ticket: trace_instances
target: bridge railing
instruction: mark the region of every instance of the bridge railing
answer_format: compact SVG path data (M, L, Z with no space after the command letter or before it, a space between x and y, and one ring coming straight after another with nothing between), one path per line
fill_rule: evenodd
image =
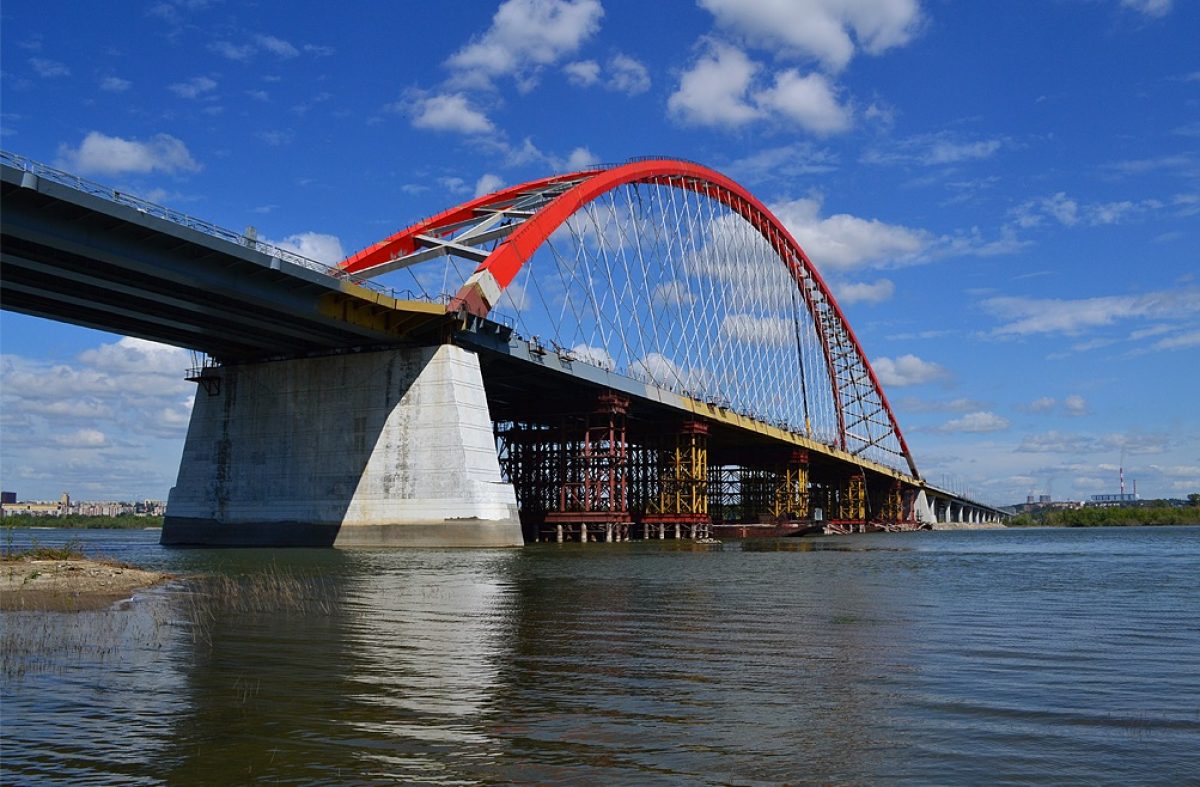
M337 280L347 281L397 300L418 300L432 302L449 303L450 294L433 295L406 290L396 290L366 279L355 277L335 267L317 261L276 245L259 240L255 237L228 229L128 193L78 176L8 151L0 150L0 163L93 196L133 208L142 214L156 217L299 266Z

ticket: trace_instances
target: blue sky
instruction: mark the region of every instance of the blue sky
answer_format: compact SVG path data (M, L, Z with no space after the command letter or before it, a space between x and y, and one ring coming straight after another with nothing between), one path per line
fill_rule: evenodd
M1018 502L1031 492L1068 500L1115 490L1121 462L1143 498L1200 492L1200 116L1200 4L1165 0L1062 0L962 3L903 0L709 0L650 3L584 0L378 4L355 9L328 3L248 4L202 0L112 4L9 1L2 6L2 147L238 230L253 225L261 236L329 262L482 190L581 165L658 153L699 161L740 180L784 220L831 284L883 382L923 473L996 503ZM3 485L23 498L165 498L178 465L190 404L186 352L3 312L0 321Z

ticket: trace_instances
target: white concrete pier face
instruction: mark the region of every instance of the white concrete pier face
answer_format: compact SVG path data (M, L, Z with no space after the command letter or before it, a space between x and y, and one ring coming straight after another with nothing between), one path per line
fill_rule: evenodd
M220 367L220 391L212 395L198 387L177 483L170 495L161 542L168 545L515 546L523 544L514 491L501 477L477 355L449 344L440 346Z

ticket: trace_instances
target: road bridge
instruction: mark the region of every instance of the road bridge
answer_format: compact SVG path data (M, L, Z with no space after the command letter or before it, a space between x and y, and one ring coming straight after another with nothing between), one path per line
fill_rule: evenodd
M191 374L199 386L177 483L169 500L164 544L517 544L534 539L612 541L630 538L697 538L752 526L774 533L920 528L938 521L1000 521L1003 512L925 484L874 372L832 294L798 243L759 200L722 174L693 163L658 157L566 174L502 189L424 219L331 267L11 154L2 155L0 267L2 308L200 350L212 360Z

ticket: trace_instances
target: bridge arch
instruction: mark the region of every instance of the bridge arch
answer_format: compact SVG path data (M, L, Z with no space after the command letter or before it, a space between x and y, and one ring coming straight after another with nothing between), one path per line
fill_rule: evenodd
M734 180L702 165L673 159L653 158L530 181L478 197L417 223L345 259L339 268L364 279L405 268L415 275L420 265L441 257L466 259L477 265L449 300L447 310L485 317L504 302L517 308L517 296L525 297L519 277L532 277L533 259L559 240L571 248L553 255L565 290L592 288L579 296L594 332L611 318L624 342L626 321L640 323L628 333L642 331L641 321L660 309L659 288L667 285L666 300L693 299L686 307L663 309L675 322L655 331L659 345L669 334L692 331L707 341L729 345L718 360L723 369L721 383L699 377L708 371L682 373L662 352L635 355L627 345L619 370L668 387L678 381L691 394L718 399L763 420L786 424L848 452L903 469L918 477L916 466L882 386L832 292L796 239L761 201ZM584 342L565 349L600 365L613 361L607 343L598 348ZM767 377L748 399L736 397L738 375ZM795 361L789 366L789 349L777 346L794 327ZM699 296L681 289L672 277L689 277ZM597 295L593 277L609 290ZM559 320L570 322L564 302ZM713 361L713 355L697 351L697 356Z

